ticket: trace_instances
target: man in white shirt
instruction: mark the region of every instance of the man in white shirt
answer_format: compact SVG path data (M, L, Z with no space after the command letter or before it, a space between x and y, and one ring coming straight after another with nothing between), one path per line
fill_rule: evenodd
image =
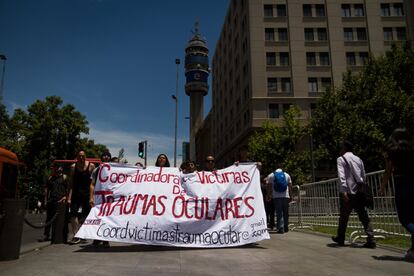
M340 154L341 156L337 158L337 163L338 179L340 198L340 212L339 223L336 237L332 237L332 240L339 245L344 245L345 235L349 217L352 210L356 211L361 222L362 223L367 236L367 241L363 246L367 248L375 248L376 246L372 225L366 209L364 205L364 199L362 194L357 192L360 184L365 181L365 171L363 161L357 156L352 153L352 144L348 141L344 141L341 146Z
M279 165L278 168L275 172L268 175L267 180L269 185L271 185L272 197L274 208L276 211L276 223L277 233L282 234L289 231L289 216L288 211L289 207L289 203L291 199L292 183L290 175L283 171ZM278 174L284 174L284 178L286 182L285 184L286 186L279 189L275 180Z

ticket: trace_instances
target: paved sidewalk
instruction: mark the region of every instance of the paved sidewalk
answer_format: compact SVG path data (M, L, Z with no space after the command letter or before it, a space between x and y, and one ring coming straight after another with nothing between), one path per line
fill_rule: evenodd
M327 237L292 231L284 235L276 234L271 234L271 239L263 241L255 245L234 248L214 249L188 249L112 243L110 248L94 248L90 245L52 245L37 251L24 254L19 259L14 261L0 262L0 275L7 275L216 275L348 275L413 275L414 269L414 263L404 261L403 254L379 248L374 250L370 249L350 247L335 247Z

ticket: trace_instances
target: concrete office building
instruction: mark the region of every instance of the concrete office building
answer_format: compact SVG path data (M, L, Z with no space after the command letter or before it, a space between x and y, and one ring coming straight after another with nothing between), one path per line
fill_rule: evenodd
M240 145L245 144L254 129L260 127L265 120L280 121L284 111L293 103L301 108L304 120L310 116L317 100L329 86L341 86L343 73L349 69L355 71L361 70L370 53L374 55L382 54L391 48L392 43L407 40L414 35L413 25L414 2L399 0L238 0L231 0L212 61L212 108L196 137L197 161L201 162L203 157L210 153L214 154L222 166L231 164L237 157L237 152Z

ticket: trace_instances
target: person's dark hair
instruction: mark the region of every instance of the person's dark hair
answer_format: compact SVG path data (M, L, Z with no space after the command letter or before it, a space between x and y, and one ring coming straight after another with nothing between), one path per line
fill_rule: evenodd
M102 160L103 156L109 156L110 160L112 158L111 153L108 151L104 151L103 153L102 151L101 158Z
M385 146L385 150L389 153L394 152L400 152L413 151L413 142L409 132L404 128L398 128L393 131L393 132L389 138Z
M341 147L347 151L345 152L352 152L353 150L353 145L350 141L346 140L345 140L341 143Z
M385 151L392 162L394 167L394 173L401 174L409 174L413 172L414 166L412 160L414 153L414 143L413 138L410 134L407 129L403 128L396 128L393 132L389 138L385 145Z
M164 167L170 167L169 159L168 158L166 154L159 154L157 157L156 161L155 166L159 167L160 166L159 162L159 158L160 156L164 156L166 158L166 162Z

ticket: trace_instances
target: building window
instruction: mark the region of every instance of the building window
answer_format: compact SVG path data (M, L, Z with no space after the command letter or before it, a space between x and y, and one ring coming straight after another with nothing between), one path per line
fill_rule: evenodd
M278 31L278 37L279 41L288 41L288 36L287 29L285 28L279 28Z
M397 40L407 40L406 29L405 27L398 27L396 28Z
M343 17L350 17L351 15L351 6L348 4L342 4L341 9L342 18Z
M311 92L318 92L318 82L317 78L308 78L308 91Z
M276 10L278 18L279 17L286 17L286 5L276 5Z
M359 55L360 64L362 65L366 65L368 61L368 53L366 52L360 52Z
M321 52L320 54L319 52L320 65L323 66L328 66L330 65L329 54L328 52Z
M397 16L402 16L404 15L403 4L401 3L394 3L393 8L394 6L394 15Z
M275 33L273 28L265 28L265 40L268 41L275 41Z
M276 93L278 92L277 83L277 78L268 78L267 81L267 85L268 93Z
M306 17L312 17L312 5L307 4L303 4L303 16Z
M317 29L318 39L320 41L327 41L327 32L326 28L319 28Z
M281 80L281 84L282 92L290 93L291 91L291 83L290 78L282 78Z
M269 53L266 53L266 65L269 66L275 66L276 64L276 53L271 52L267 52Z
M393 32L392 28L386 27L388 28L383 28L384 40L387 41L392 41L393 39Z
M314 32L313 28L305 28L304 31L305 37L305 41L314 41Z
M355 12L355 16L359 17L363 17L364 15L364 8L363 4L355 4L354 7Z
M316 111L317 105L315 103L311 103L310 105L310 109L311 117L315 116L314 115L315 109Z
M316 4L315 6L316 16L319 17L324 17L326 16L325 11L325 6L322 4Z
M269 118L279 118L279 105L277 104L269 104Z
M282 107L283 114L284 114L289 110L292 105L293 104L288 103L287 104L283 104Z
M355 40L353 38L353 29L351 28L344 28L344 40L347 41L351 41Z
M331 78L321 78L321 83L322 91L324 92L331 88Z
M273 5L264 5L264 16L268 18L271 17L273 17Z
M348 66L355 66L356 64L356 62L355 53L351 52L347 52L346 55L346 62Z
M279 55L280 59L280 66L289 66L289 53L285 52L281 52Z
M307 66L315 66L316 64L316 54L313 52L309 52L307 53L306 54Z
M360 41L366 41L367 39L366 28L358 28L356 29L357 33L357 40Z
M390 16L390 5L391 4L383 3L381 5L381 16L386 17Z

